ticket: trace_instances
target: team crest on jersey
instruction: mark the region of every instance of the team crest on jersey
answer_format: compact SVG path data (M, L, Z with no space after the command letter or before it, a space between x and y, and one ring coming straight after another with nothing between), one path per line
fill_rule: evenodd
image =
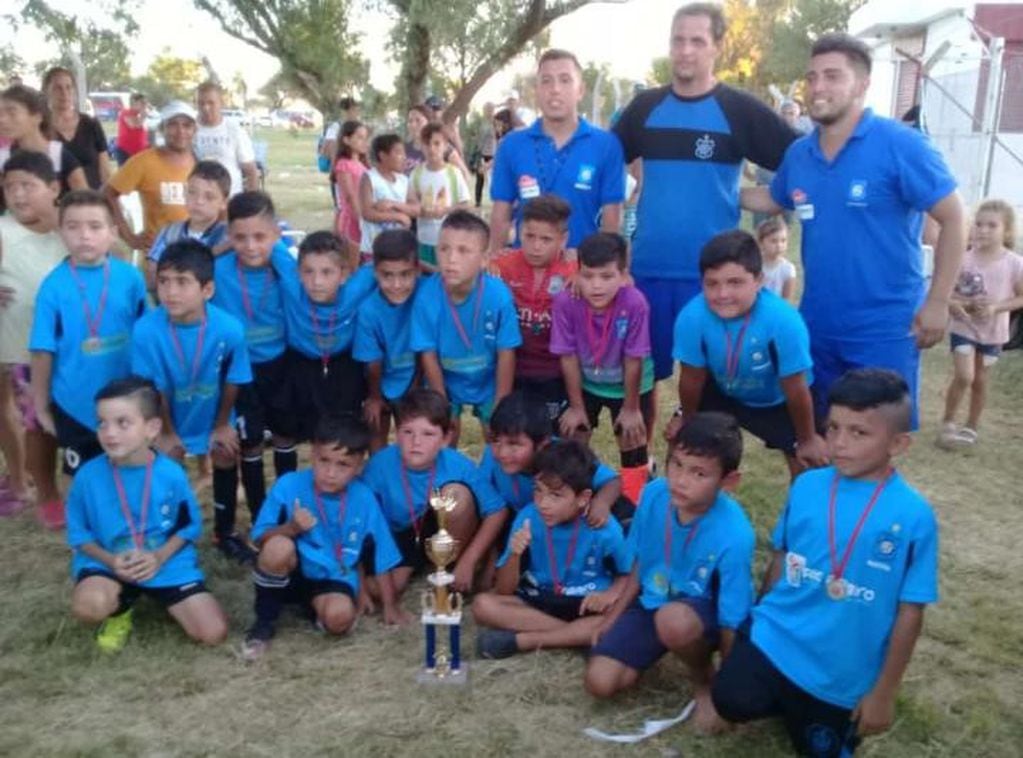
M873 553L873 559L883 561L889 561L893 560L897 553L900 545L900 538L893 532L889 531L881 533L875 542Z
M590 164L580 164L574 187L580 190L588 190L592 189L592 184L595 173L595 167Z
M696 140L695 149L695 156L702 160L708 160L713 156L716 145L715 140L705 133L704 135Z
M851 181L848 192L847 204L855 206L867 206L867 181L858 179Z
M553 296L564 290L565 282L563 277L559 275L551 276L548 286L548 294Z
M628 328L628 317L625 315L621 315L615 322L615 330L618 338L623 339L626 337Z

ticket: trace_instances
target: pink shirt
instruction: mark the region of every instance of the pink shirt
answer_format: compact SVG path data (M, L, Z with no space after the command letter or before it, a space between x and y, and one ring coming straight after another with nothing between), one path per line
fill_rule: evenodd
M994 304L1013 298L1023 285L1023 257L1009 250L1004 250L995 257L977 256L974 250L968 249L964 256L955 289L955 295L968 301L984 301ZM985 323L972 318L968 322L952 317L950 328L951 332L984 345L1001 345L1008 341L1010 313L1004 310Z
M339 158L336 163L334 169L335 181L337 185L337 198L338 208L336 220L336 233L359 245L362 237L359 214L348 204L341 187L341 175L346 174L352 177L352 185L357 193L362 176L368 170L363 163L350 158Z

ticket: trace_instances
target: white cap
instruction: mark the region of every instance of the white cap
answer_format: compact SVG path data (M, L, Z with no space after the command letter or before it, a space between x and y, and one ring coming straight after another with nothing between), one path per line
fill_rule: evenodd
M509 99L519 100L519 91L513 89L508 92L506 100Z
M160 120L161 124L165 123L177 116L185 116L194 121L197 121L197 115L195 110L188 104L179 100L173 100L166 105L160 112Z

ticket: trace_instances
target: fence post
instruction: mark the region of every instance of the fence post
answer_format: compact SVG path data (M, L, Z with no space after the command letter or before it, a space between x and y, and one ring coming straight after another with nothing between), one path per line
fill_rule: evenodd
M996 144L1000 118L1004 79L1003 72L1003 64L1005 41L1004 37L996 37L991 40L989 49L990 61L982 127L984 138L984 161L981 176L979 199L987 198L990 188L994 149Z

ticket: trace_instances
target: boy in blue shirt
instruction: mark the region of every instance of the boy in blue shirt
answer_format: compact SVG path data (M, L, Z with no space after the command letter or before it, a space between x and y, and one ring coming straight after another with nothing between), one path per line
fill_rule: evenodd
M680 405L664 434L670 439L686 417L700 410L719 410L735 416L741 427L783 453L793 476L804 468L827 464L825 443L816 430L810 385L813 380L808 331L797 310L777 295L763 288L762 254L754 237L743 230L733 230L716 235L703 247L699 261L703 291L681 310L675 322L673 356L681 365L678 388Z
M607 698L636 684L642 672L671 650L687 664L695 701L694 722L700 730L709 731L722 726L710 698L710 683L715 671L711 656L716 648L728 660L737 628L746 620L753 598L751 569L755 539L754 531L740 504L724 491L738 485L742 445L741 430L728 414L704 412L689 418L669 444L665 476L647 484L627 538L637 560L626 591L596 633L585 677L585 687L594 697Z
M524 507L533 502L536 456L557 438L551 436L551 426L547 406L542 398L517 390L502 399L491 417L490 440L478 465L482 477L494 487L514 513L519 513ZM631 518L634 507L630 502L623 502L620 476L597 459L590 487L592 494L588 501L584 516L591 527L603 527L612 512L622 525Z
M31 381L37 417L42 429L55 436L64 450L63 471L73 477L81 465L102 453L96 434L98 421L94 399L97 392L109 382L130 375L130 336L135 323L145 311L145 286L136 268L108 254L116 239L116 229L106 198L92 190L75 190L61 198L59 214L60 234L70 255L42 281L36 297L34 317L28 346L31 353Z
M72 614L84 623L100 625L95 641L103 652L116 652L124 647L132 628L132 605L141 594L160 602L191 639L211 646L221 643L227 636L227 621L215 598L206 590L195 544L201 535L202 517L184 469L171 459L150 449L161 429L161 396L152 383L134 376L109 382L96 396L100 443L105 453L82 466L71 487L67 503L67 541L73 552L71 571L75 584L71 601Z
M327 417L320 419L313 434L310 469L287 474L274 483L251 534L260 549L254 572L256 621L245 637L242 656L253 661L267 652L282 605L288 601L307 605L320 628L331 635L343 635L353 627L361 603L357 599L366 590L361 586L359 563L366 551L377 575L376 583L382 603L383 620L390 625L406 621L408 617L397 604L389 572L401 559L372 490L356 478L363 464L371 436L363 421L347 417Z
M426 384L447 398L451 405L454 433L450 444L457 447L460 414L464 406L472 406L485 431L495 404L513 389L516 349L522 341L511 291L500 279L484 271L490 232L487 224L469 211L457 210L449 214L442 224L437 250L439 272L422 283L412 311L411 347L419 355Z
M386 446L390 429L393 406L414 383L416 372L416 360L410 346L410 321L419 272L418 245L415 235L407 229L389 229L381 232L373 241L373 269L378 288L362 304L359 310L352 353L355 360L365 363L368 392L363 408L365 417L372 431L371 452Z
M376 286L372 268L367 266L353 272L346 243L332 232L318 231L310 234L300 243L297 266L290 260L282 262L281 278L286 321L289 428L281 431L290 438L301 441L311 439L318 419L326 415L361 415L366 392L364 367L352 357L357 311Z
M168 245L157 267L157 290L161 304L137 322L132 337L132 372L153 381L163 396L163 428L156 447L179 462L186 454L201 456L211 454L213 465L214 541L225 556L240 561L252 560L252 550L235 531L237 500L239 439L231 417L240 386L253 380L242 323L209 301L213 293L214 262L210 248L195 240L183 240Z
M508 512L502 499L480 475L474 463L463 454L448 446L452 423L447 399L433 390L416 388L409 391L396 405L397 442L375 453L369 460L362 474L364 481L376 494L402 557L401 564L393 572L397 593L403 593L413 573L429 565L425 551L428 539L438 530L436 515L427 501L437 491L456 500L458 506L447 515L447 529L459 543L460 550L453 570L455 590L470 591L483 558L495 543L508 517ZM372 582L367 582L371 594L379 597L379 592Z
M266 494L263 457L265 433L271 434L275 472L278 477L297 468L295 442L280 431L288 426L287 372L284 309L278 268L287 271L292 265L286 246L282 243L271 198L263 192L247 191L235 195L228 204L228 237L231 249L215 261L213 303L237 319L243 326L254 380L239 388L236 406L236 423L241 449L241 479L253 524Z
M533 500L516 515L510 540L499 561L495 590L474 597L471 609L476 623L493 628L481 630L477 640L478 654L485 658L504 658L519 652L545 648L588 647L603 618L603 614L615 605L626 583L634 561L619 524L612 518L597 528L588 524L584 514L594 493L591 484L597 465L594 455L582 442L559 440L548 445L534 457L535 489Z
M202 160L197 162L188 177L185 187L185 204L188 217L185 221L171 223L160 229L146 256L146 283L149 290L155 292L156 267L168 244L184 239L195 239L205 244L213 250L216 256L227 247L228 229L223 217L230 197L231 178L226 168L216 160Z
M826 439L833 466L806 472L795 480L773 535L774 556L765 577L765 594L753 609L751 626L743 630L713 684L713 702L727 721L738 722L781 715L797 752L815 756L850 755L862 736L886 731L893 722L895 696L922 627L925 604L937 602L938 530L936 518L927 501L894 470L893 460L910 446L912 403L908 385L897 373L880 369L857 369L847 373L830 387Z

